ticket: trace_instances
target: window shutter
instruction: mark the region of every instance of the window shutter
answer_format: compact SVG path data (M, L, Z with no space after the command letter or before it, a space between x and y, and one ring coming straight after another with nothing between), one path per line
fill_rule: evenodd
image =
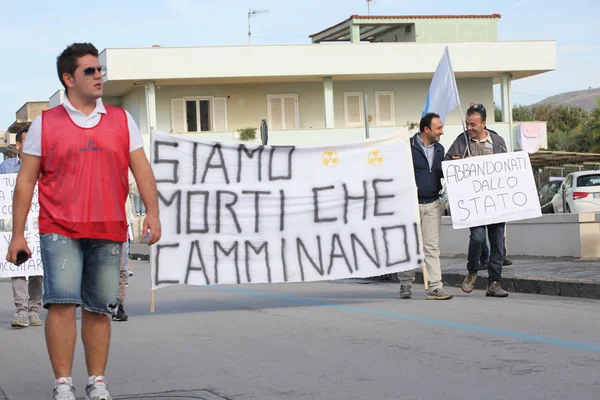
M184 99L171 99L171 133L181 133L185 132L185 120Z
M346 121L346 126L361 126L363 123L363 115L361 94L357 93L350 94L345 94L345 109L346 113L345 117Z
M380 93L376 93L376 110L377 126L391 126L395 125L394 104L393 92L382 92Z
M269 128L275 130L279 130L283 129L282 106L283 106L281 98L274 97L268 99L269 107Z
M227 119L227 98L213 98L213 108L214 116L213 127L213 131L223 132L228 130Z
M298 129L297 122L297 100L293 97L283 97L284 105L284 129Z

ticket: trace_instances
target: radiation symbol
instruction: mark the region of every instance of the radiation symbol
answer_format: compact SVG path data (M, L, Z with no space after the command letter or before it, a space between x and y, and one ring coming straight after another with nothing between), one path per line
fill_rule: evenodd
M382 165L384 161L384 157L383 153L377 150L373 151L368 154L368 161L370 165L375 166L380 166Z
M329 150L331 151L325 151L322 156L322 160L323 164L327 167L334 167L338 165L339 161L339 157L337 152L335 151Z

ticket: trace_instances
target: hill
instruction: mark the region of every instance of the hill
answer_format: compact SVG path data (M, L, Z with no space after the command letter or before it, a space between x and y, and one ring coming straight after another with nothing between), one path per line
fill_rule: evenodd
M600 88L593 89L583 90L564 93L547 98L536 104L566 105L564 106L580 106L588 111L592 111L597 107L596 99L600 99Z

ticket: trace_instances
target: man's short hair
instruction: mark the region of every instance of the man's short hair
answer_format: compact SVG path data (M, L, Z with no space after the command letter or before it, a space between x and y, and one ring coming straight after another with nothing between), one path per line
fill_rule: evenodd
M29 126L27 126L22 128L17 132L16 137L16 141L20 143L22 143L22 140L23 134L28 132Z
M98 58L98 50L90 43L74 43L67 47L57 58L57 70L60 82L67 90L67 86L63 80L62 74L66 73L73 75L78 66L78 59L87 55L91 55Z
M482 122L486 121L487 116L487 112L485 107L481 104L471 104L468 110L467 111L466 116L469 117L475 114L479 114L481 117Z
M420 123L420 132L424 132L424 130L426 127L431 129L432 120L435 118L439 118L441 117L437 114L432 112L430 112L421 118Z

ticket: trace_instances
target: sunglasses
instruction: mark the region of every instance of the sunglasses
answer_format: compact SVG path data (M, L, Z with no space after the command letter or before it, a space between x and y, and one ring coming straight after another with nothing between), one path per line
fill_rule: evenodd
M479 111L486 112L486 108L481 104L470 104L469 110L475 110Z
M97 70L101 75L105 70L105 68L101 66L97 66L99 67L88 67L83 70L84 77L85 76L94 76Z

